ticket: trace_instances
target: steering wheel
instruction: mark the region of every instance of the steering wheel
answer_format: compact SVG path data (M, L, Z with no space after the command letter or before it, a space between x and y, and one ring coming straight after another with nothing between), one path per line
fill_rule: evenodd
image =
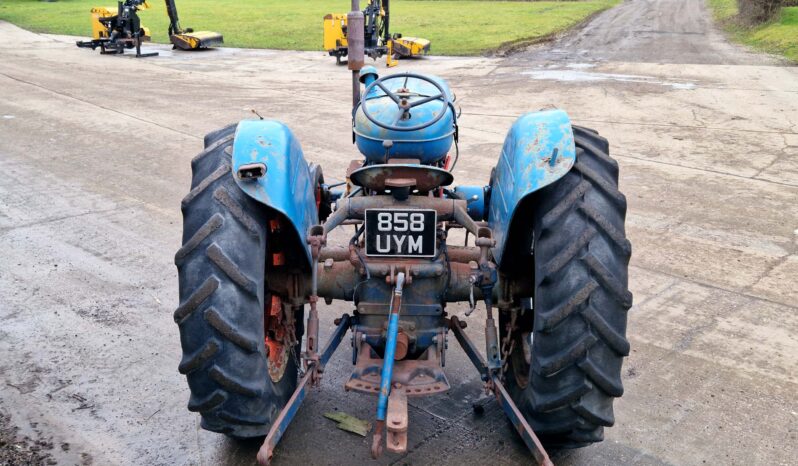
M364 116L372 123L384 129L395 131L414 131L423 129L431 126L438 122L445 114L447 109L451 104L449 98L444 89L440 84L429 77L413 73L401 73L380 78L369 85L365 90L361 99L360 106L363 110ZM387 88L384 83L391 80L413 78L432 84L439 91L436 95L425 97L411 102L407 97L398 96ZM381 122L377 119L368 111L367 98L372 90L375 86L381 89L390 99L394 101L400 110L399 114L392 124L388 124ZM397 126L397 123L408 113L410 109L435 100L441 100L441 106L436 117L430 121L414 126Z

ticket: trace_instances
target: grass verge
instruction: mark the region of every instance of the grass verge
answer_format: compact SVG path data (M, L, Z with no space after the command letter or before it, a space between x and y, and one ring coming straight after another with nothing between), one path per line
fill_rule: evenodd
M439 0L434 1L396 0L391 5L391 30L409 36L424 37L432 41L432 53L444 55L475 55L497 49L504 44L547 37L580 23L591 15L615 5L621 0L549 1L503 1ZM199 30L210 30L222 33L227 46L302 50L320 50L322 39L322 17L327 13L348 11L350 2L341 0L177 0L181 25ZM90 35L90 7L114 5L114 0L60 0L53 2L22 0L1 0L0 5L0 18L32 31L83 36ZM151 9L139 13L144 25L150 28L154 42L168 43L166 32L168 23L164 3L158 0L150 0Z
M770 53L782 55L794 62L798 62L798 7L783 7L779 16L771 22L750 28L743 26L736 20L737 11L736 0L709 0L708 2L713 11L714 17L731 36L735 40L758 50Z

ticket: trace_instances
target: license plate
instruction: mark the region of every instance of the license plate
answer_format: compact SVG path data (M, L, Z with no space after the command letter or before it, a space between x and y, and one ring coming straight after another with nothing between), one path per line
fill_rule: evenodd
M434 257L436 253L436 211L425 209L366 209L365 216L366 256L397 257Z

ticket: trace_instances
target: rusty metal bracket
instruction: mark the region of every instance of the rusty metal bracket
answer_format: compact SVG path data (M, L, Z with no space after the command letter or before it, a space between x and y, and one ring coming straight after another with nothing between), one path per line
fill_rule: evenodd
M407 396L427 396L440 393L444 393L451 388L442 367L441 356L445 342L441 339L415 360L395 360L392 378L393 384L400 383ZM382 359L371 355L370 347L367 342L361 340L356 343L356 353L355 366L351 377L346 383L344 387L346 391L353 391L373 395L378 395L380 390ZM401 339L402 333L397 336Z
M260 465L265 466L269 465L274 453L274 449L294 418L307 393L307 389L317 370L322 371L324 367L340 344L350 327L351 317L345 313L337 322L337 326L324 349L320 355L317 362L312 363L304 377L299 382L293 394L271 426L270 430L258 452L257 459Z
M511 421L535 459L539 466L554 466L540 441L504 387L497 372L489 370L488 366L477 348L464 332L465 325L454 315L449 321L449 327L473 364L482 375L482 379L493 392L506 415Z
M401 384L396 383L389 394L386 422L387 433L386 442L386 449L391 452L396 453L403 453L407 451L408 415L407 400L407 396Z

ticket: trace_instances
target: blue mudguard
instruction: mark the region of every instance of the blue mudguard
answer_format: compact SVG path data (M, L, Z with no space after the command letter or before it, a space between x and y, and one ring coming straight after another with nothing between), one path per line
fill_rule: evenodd
M311 255L306 239L307 232L311 226L318 224L318 216L313 183L308 165L304 158L300 144L288 127L280 122L268 120L242 120L237 127L233 146L232 163L233 175L239 187L249 196L280 213L287 218L299 244L306 254L309 267L311 263ZM266 170L262 177L256 178L240 179L239 170L242 166L262 163Z
M496 262L500 264L508 236L515 215L524 215L516 209L526 197L564 176L573 166L576 156L573 132L570 119L563 110L549 110L524 115L518 118L506 136L491 188L489 211L489 224L497 244L492 251Z

